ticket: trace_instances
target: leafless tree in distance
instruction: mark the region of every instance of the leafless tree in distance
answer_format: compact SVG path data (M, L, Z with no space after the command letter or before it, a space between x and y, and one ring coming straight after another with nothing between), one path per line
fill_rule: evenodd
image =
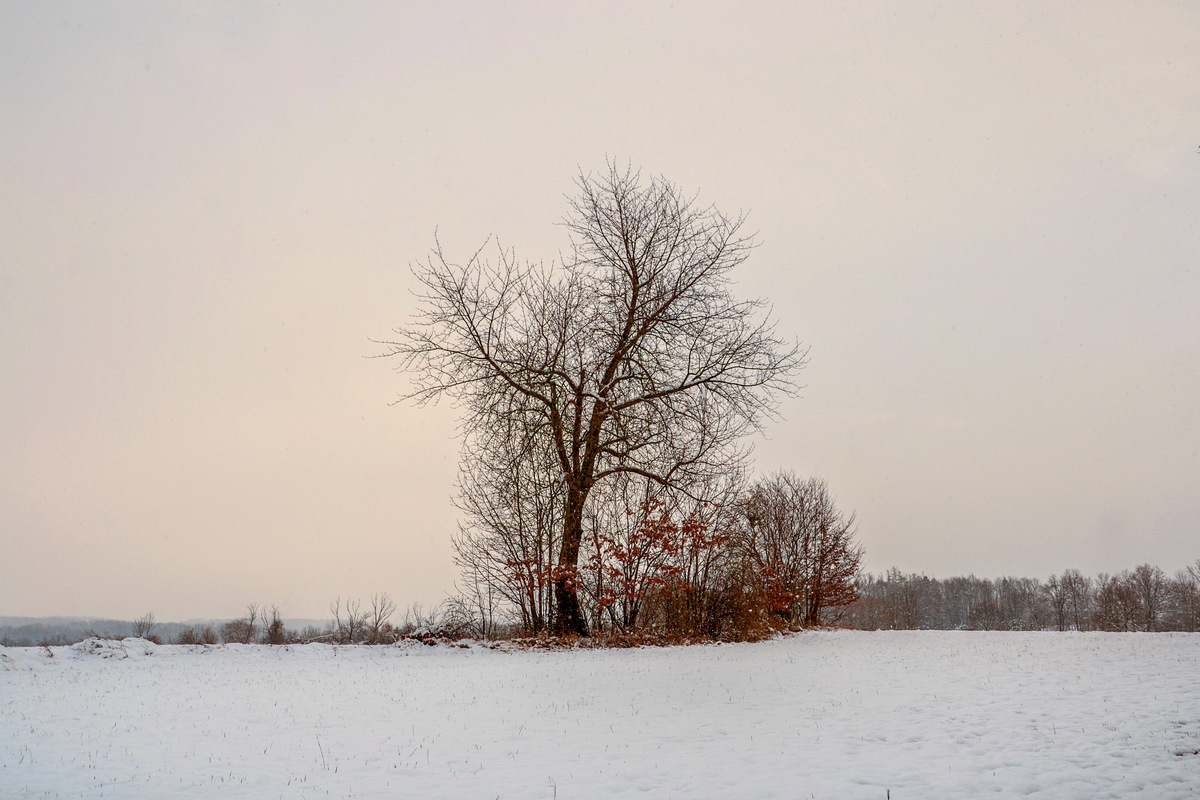
M1178 627L1186 631L1195 631L1200 630L1200 558L1193 564L1178 572L1174 581L1174 597Z
M246 616L231 621L222 626L222 637L227 642L248 644L255 641L257 629L257 622L262 613L262 608L257 602L252 602L247 605Z
M1089 629L1092 612L1092 579L1083 575L1078 569L1069 569L1064 571L1060 579L1069 613L1071 627L1080 631Z
M369 640L373 644L382 643L385 633L389 630L388 621L396 608L396 604L386 592L372 594L370 599L371 605L368 615L367 623Z
M1130 581L1139 599L1142 616L1140 623L1141 629L1147 631L1157 630L1163 610L1167 603L1169 590L1169 580L1161 568L1148 564L1142 564L1134 569L1130 576Z
M561 531L552 577L555 631L587 635L588 627L577 596L577 575L588 499L594 486L622 473L636 474L676 491L742 463L746 453L740 441L773 414L777 393L792 389L791 376L804 360L802 351L777 336L762 301L734 299L728 273L747 258L754 244L741 216L730 218L711 207L702 208L669 181L612 165L600 176L580 175L565 224L573 242L564 264L548 266L519 262L511 251L501 250L493 263L477 252L464 266L449 262L439 245L415 272L424 288L417 318L383 345L414 378L408 397L422 403L448 394L465 410L463 456L468 463L508 447L512 436L529 436L536 450L552 458L562 490Z
M155 615L151 612L149 612L142 617L134 621L132 627L132 633L134 637L150 640L153 635L153 631L156 626Z
M1068 607L1069 597L1063 581L1057 576L1051 575L1043 589L1044 594L1050 602L1054 615L1057 630L1062 631L1067 630Z
M335 601L331 602L330 607L331 612L334 616L334 632L338 640L343 643L357 643L362 641L367 631L370 612L362 610L360 600L346 600L344 606L340 595Z
M263 611L264 633L263 638L265 643L272 645L284 645L287 641L288 633L278 608L274 603L269 612Z

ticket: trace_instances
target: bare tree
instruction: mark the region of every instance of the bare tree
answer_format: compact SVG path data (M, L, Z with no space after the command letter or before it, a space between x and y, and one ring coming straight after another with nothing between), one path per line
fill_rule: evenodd
M406 636L426 627L432 627L432 621L434 616L436 616L436 610L429 615L425 614L422 604L418 602L413 602L404 610L404 618L399 628L400 632Z
M680 509L679 553L675 560L679 568L674 582L664 594L667 616L665 622L670 630L713 637L754 637L763 626L763 620L746 595L746 567L737 559L733 539L739 521L737 500L744 488L742 474L725 475L709 494L711 501Z
M474 582L458 595L462 606L470 610L479 638L490 639L496 636L502 621L506 599L496 585L483 580L476 574Z
M345 627L342 618L343 611L342 608L342 600L340 596L330 603L330 611L333 616L332 630L331 633L336 641L341 641L344 635Z
M645 486L646 493L635 507L616 507L610 502L605 510L619 512L607 515L609 520L593 519L589 541L591 552L585 570L593 580L592 595L595 605L597 622L607 613L614 629L630 630L637 626L642 609L662 589L676 584L681 572L679 561L682 554L681 527L672 518L671 510Z
M334 616L334 633L338 641L344 643L357 643L363 640L368 624L369 612L361 610L361 600L347 600L343 603L339 595L330 605L331 612Z
M1075 569L1069 569L1064 571L1060 579L1066 599L1072 627L1080 631L1089 629L1092 609L1092 580Z
M1128 578L1139 600L1139 605L1142 612L1140 626L1142 630L1153 631L1158 629L1161 616L1169 598L1169 583L1167 577L1161 568L1148 564L1144 564L1135 568Z
M244 617L230 621L222 627L222 638L227 642L242 643L247 644L255 641L257 629L257 622L262 612L261 606L255 602L250 602L247 607L247 611Z
M1093 623L1096 628L1106 631L1136 631L1143 624L1146 616L1132 573L1127 570L1115 575L1101 573L1096 577L1093 604Z
M422 402L449 394L466 410L465 461L508 447L511 437L530 437L532 446L552 459L562 488L561 531L552 577L555 629L562 633L588 634L577 591L577 573L589 498L596 485L621 474L637 474L666 488L683 490L717 472L736 468L746 456L738 442L772 415L777 392L791 390L790 376L804 361L798 349L777 337L760 301L737 301L729 291L728 272L745 260L754 244L740 217L730 218L711 208L699 208L672 183L612 166L601 178L582 175L565 224L573 239L570 254L561 267L521 264L510 251L501 251L494 265L476 253L464 267L448 262L439 246L415 273L425 288L418 319L385 345L415 377L409 398Z
M536 635L545 631L553 615L553 578L562 529L563 487L556 461L535 445L535 433L514 428L507 438L494 440L491 448L478 452L463 464L460 474L458 504L466 516L454 541L456 563L460 566L467 589L489 619L495 614L482 606L492 607L499 598L516 610L525 631Z
M951 578L943 583L922 574L906 574L893 567L885 574L864 576L858 580L859 597L846 612L844 616L849 626L864 629L897 629L936 628L959 629L970 627L971 609L982 582L973 576Z
M149 612L142 617L134 621L132 627L132 633L134 637L154 641L158 637L154 637L153 631L156 626L155 615L151 612Z
M790 472L781 472L761 480L752 487L742 504L744 522L738 544L744 558L751 567L757 590L769 610L789 624L799 622L809 544L813 526L810 519L812 511L807 485Z
M378 644L383 641L385 633L391 629L387 622L397 606L387 593L375 593L370 597L371 607L368 613L367 624L371 644Z
M1063 582L1056 575L1051 575L1044 586L1043 590L1050 602L1054 615L1057 631L1065 631L1067 627L1067 619L1068 595Z
M803 613L804 625L818 625L823 623L823 615L826 611L847 606L858 598L857 586L863 550L854 540L856 532L856 516L852 513L847 517L838 509L823 480L818 480L816 488L816 527L810 542L810 553L807 565Z
M287 643L288 633L277 606L273 604L270 609L269 618L264 610L263 615L264 628L263 637L264 643L272 645L281 645Z
M1192 632L1200 630L1200 558L1195 563L1177 573L1173 583L1172 599L1175 608L1174 617L1175 627L1180 630Z

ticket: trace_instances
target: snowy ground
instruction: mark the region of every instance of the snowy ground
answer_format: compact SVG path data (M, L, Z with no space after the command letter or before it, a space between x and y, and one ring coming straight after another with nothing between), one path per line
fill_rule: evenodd
M500 652L479 647L157 647L137 640L46 649L0 648L0 797L227 798L669 798L916 798L1032 797L1051 798L1195 798L1200 784L1200 635L922 632L831 632L803 634L760 644L563 652Z

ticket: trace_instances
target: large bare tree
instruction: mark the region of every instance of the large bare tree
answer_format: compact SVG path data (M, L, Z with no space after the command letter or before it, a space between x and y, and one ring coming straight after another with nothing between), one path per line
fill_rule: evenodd
M409 397L420 402L449 394L465 409L464 459L471 461L510 449L513 438L527 439L554 463L561 486L561 528L553 584L556 631L587 635L587 624L578 602L576 580L586 509L593 486L619 474L637 474L666 488L685 492L717 472L740 467L747 453L740 441L771 415L777 393L791 389L790 375L804 362L800 349L777 336L761 301L735 299L729 288L729 271L744 261L755 243L739 217L727 217L711 207L701 207L670 182L611 165L601 176L580 175L565 223L572 246L563 264L546 266L518 261L511 251L501 251L494 262L477 253L464 265L449 263L439 245L415 272L424 288L417 318L384 345L414 377Z

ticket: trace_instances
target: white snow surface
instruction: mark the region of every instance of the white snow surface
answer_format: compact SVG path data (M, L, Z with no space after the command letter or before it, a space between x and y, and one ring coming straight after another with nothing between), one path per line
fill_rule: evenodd
M0 797L129 798L849 798L891 799L1003 797L1070 798L1194 798L1200 795L1200 634L809 632L761 643L619 650L502 651L479 646L158 646L136 639L47 648L0 648Z

